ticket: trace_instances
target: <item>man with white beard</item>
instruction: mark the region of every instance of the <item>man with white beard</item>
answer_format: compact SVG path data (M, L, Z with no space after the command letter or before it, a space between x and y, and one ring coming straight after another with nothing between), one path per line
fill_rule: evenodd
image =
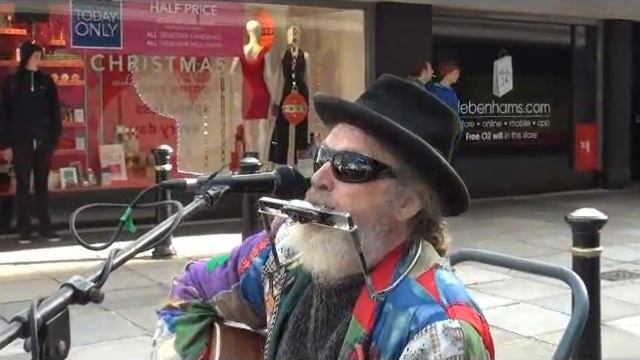
M350 213L358 229L360 249L347 232L310 223L274 223L275 245L265 231L250 237L230 254L188 264L183 275L175 277L170 293L170 301L158 311L160 318L154 340L153 359L226 359L220 349L225 346L216 330L223 321L239 322L253 329L266 331L266 342L258 358L283 360L314 359L494 359L493 343L487 322L447 263L445 256L450 241L443 216L455 216L467 210L469 199L466 187L448 161L455 138L461 130L457 115L426 91L407 81L391 75L383 75L355 103L319 93L314 99L316 111L331 130L314 157L314 173L306 199L310 204Z

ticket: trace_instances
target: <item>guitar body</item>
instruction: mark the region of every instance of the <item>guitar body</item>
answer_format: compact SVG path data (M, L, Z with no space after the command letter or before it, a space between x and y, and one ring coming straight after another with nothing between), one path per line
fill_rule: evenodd
M211 346L210 347L210 360L261 360L264 358L265 344L265 337L260 333L246 329L216 322L213 329Z

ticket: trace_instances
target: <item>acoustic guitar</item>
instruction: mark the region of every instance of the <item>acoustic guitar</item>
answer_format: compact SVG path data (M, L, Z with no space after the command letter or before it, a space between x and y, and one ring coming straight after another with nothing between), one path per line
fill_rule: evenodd
M265 336L261 333L229 324L216 322L213 329L209 360L261 360L264 358L265 344Z

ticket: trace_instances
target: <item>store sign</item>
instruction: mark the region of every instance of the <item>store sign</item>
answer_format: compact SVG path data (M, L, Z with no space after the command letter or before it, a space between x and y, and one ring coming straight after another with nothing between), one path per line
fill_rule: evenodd
M469 100L459 104L459 112L465 128L464 140L471 143L514 143L523 144L539 142L541 133L548 132L551 126L552 108L551 103L539 102L525 102L517 103L492 101L488 102L479 102Z
M126 1L125 6L125 47L128 53L135 53L149 55L184 55L207 56L237 56L241 55L244 36L243 23L243 4L193 0L184 2L176 1Z
M460 143L461 149L460 154L506 154L540 152L547 154L568 153L572 147L572 103L571 72L567 65L571 63L571 50L540 47L521 44L490 43L474 40L466 40L456 44L451 49L440 47L445 55L455 52L460 66L460 81L454 85L458 98L458 112L464 128ZM517 86L515 86L514 67L517 63ZM496 56L504 51L508 48L509 54ZM436 68L440 61L435 60Z
M111 72L145 72L150 71L160 73L196 73L209 72L213 71L215 65L208 57L184 56L149 56L133 55L111 54L107 55L103 54L95 54L90 57L89 62L92 70L96 72L110 71Z
M71 48L102 49L122 49L123 45L123 7L122 0L70 0L70 16Z
M148 56L173 56L228 57L241 56L244 38L244 23L243 6L239 3L216 2L207 0L175 1L86 0L70 0L70 13L68 18L60 21L68 21L72 48L86 53L119 54L140 54Z

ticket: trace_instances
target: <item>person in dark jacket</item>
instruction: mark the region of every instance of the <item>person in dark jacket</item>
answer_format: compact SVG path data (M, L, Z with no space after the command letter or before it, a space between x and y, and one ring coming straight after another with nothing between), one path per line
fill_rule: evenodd
M415 69L414 68L406 80L408 80L413 82L417 85L426 89L430 91L431 83L434 76L434 72L431 63L428 61L421 61Z
M32 171L36 202L36 210L39 221L38 231L40 236L53 242L60 238L52 231L48 206L48 179L52 158L62 131L60 108L56 85L51 76L39 70L39 66L43 53L42 48L32 41L23 43L20 48L20 61L18 70L5 79L2 89L2 118L1 141L12 150L17 184L17 206L19 243L31 243L30 182Z

